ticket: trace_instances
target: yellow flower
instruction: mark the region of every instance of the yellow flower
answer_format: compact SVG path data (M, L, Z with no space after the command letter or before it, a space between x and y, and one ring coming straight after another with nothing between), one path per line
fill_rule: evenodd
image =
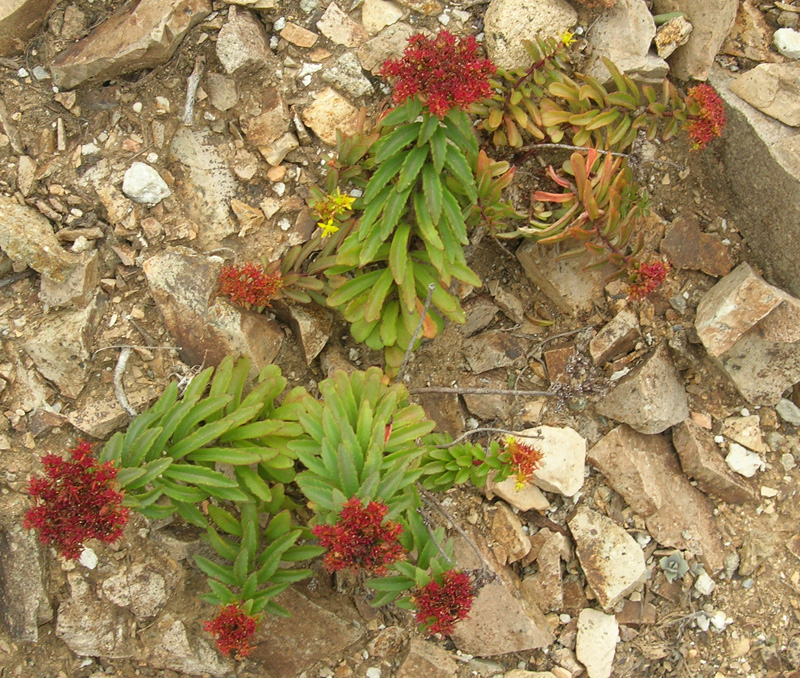
M338 208L337 212L347 211L351 210L353 204L356 198L351 196L341 194L341 193L337 187L336 193L331 195L332 201L336 208Z
M566 30L560 37L562 42L566 48L568 47L576 41L575 34L568 30Z
M322 229L322 237L325 238L335 233L339 230L338 226L334 224L334 220L332 216L331 218L324 222L318 222L318 226Z

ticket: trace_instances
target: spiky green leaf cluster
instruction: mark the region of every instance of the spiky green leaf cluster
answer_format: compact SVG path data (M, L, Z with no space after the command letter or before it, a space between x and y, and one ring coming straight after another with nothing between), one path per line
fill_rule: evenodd
M420 481L423 487L431 491L439 492L469 482L476 487L484 487L490 472L494 471L494 480L500 482L510 475L510 468L507 462L502 459L499 444L493 440L487 449L480 445L466 441L453 445L448 443L445 436L435 435L426 440L427 448L421 464L423 475Z

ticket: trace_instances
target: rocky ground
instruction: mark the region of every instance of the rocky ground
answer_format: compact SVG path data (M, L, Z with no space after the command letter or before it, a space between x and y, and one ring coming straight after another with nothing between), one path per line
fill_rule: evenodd
M131 420L123 405L141 412L171 379L186 380L228 353L248 354L259 365L275 361L292 384L311 387L334 368L381 364L381 356L351 342L345 325L324 309L276 308L276 317L241 311L216 298L216 276L225 262L273 258L314 232L308 187L322 182L336 130L347 132L388 104L386 87L374 73L385 58L399 56L409 35L423 29L481 35L495 62L514 66L520 37L578 28L580 57L590 71L603 53L646 80L662 78L668 63L649 48L656 29L650 14L682 9L694 24L693 37L668 60L677 78L710 78L731 107L761 118L736 139L767 138L758 125L792 140L797 113L798 4L784 3L618 0L613 10L555 0L528 2L355 1L352 5L274 0L89 1L9 0L0 9L0 297L0 619L0 676L334 676L341 678L532 676L790 676L800 667L799 401L793 386L800 378L800 302L758 275L756 243L719 176L748 175L748 165L730 166L720 141L700 157L681 142L651 147L649 158L673 161L676 167L644 161L636 169L653 194L653 213L642 226L648 245L669 259L674 270L664 287L642 303L626 301L625 287L556 260L557 251L475 237L469 259L485 285L460 291L468 319L418 350L404 378L440 429L456 435L477 427L497 427L539 435L546 462L525 492L498 485L486 494L460 489L442 498L452 520L471 535L496 575L451 638L423 639L403 610L370 608L362 582L331 578L317 565L315 577L282 595L290 620L264 619L253 656L238 665L219 656L201 625L214 611L195 597L204 582L191 557L205 548L196 530L177 520L151 524L139 516L114 548L95 543L78 565L60 561L19 526L29 501L24 490L46 452L63 453L80 438L101 441ZM548 157L520 157L510 197L523 209ZM556 391L556 397L456 394L422 390L447 386ZM475 568L474 553L462 542L458 562ZM760 268L770 282L782 281L778 263ZM126 346L133 349L124 372L116 368Z

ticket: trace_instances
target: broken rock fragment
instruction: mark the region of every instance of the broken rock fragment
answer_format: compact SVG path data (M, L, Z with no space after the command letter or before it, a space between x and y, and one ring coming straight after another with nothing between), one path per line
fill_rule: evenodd
M633 349L640 335L640 329L638 319L633 311L626 308L621 311L598 332L591 340L589 344L589 351L595 365L602 365L627 353Z
M683 216L677 219L668 227L660 246L660 251L667 256L671 265L678 269L700 270L709 275L719 277L729 274L733 266L733 258L728 249L719 238L712 234L703 233L694 218Z
M598 413L616 421L623 422L642 433L652 434L659 433L687 418L689 413L685 389L674 366L668 350L664 345L660 345L646 356L632 371L623 377L612 391L603 397L596 407Z
M586 440L572 428L562 427L542 426L521 431L522 437L517 438L518 442L532 447L539 451L542 456L539 467L534 471L532 482L545 491L557 493L569 497L574 496L583 485L586 453Z
M230 75L235 73L256 71L267 66L272 56L264 27L256 16L251 12L231 6L228 12L228 19L219 32L216 47L217 55L226 73Z
M579 613L575 651L577 658L586 668L588 678L609 678L612 670L616 645L619 640L619 629L617 621L614 616L587 607Z
M666 546L689 551L702 559L708 571L713 574L722 569L723 557L721 538L713 517L711 503L696 487L692 486L681 470L675 453L666 439L657 435L644 435L625 425L615 428L589 450L588 459L604 476L608 485L623 497L633 510L642 516L649 532L658 542Z
M368 35L364 28L350 18L335 2L331 2L325 12L316 25L319 31L334 43L349 48L357 47L368 39Z
M647 573L643 551L633 538L622 528L605 516L584 507L579 507L577 511L567 522L575 543L576 552L588 583L603 608L609 611L624 597L633 591L645 581Z
M27 42L36 32L50 12L51 8L56 4L55 0L7 0L0 5L0 56L8 56L24 52Z
M776 64L762 64L736 78L730 85L730 90L764 113L788 125L795 127L800 126L800 107L797 102L800 95L800 63Z
M305 110L302 116L304 124L311 128L323 142L329 145L335 145L337 128L345 135L356 133L356 126L357 110L347 99L330 87L317 93L316 99Z

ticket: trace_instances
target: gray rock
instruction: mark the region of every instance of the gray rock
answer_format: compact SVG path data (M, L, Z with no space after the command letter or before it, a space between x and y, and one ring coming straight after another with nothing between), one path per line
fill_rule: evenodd
M621 311L598 332L591 340L589 344L589 349L593 362L597 365L602 365L619 357L632 350L641 333L637 316L630 309L626 308Z
M100 277L100 267L101 261L98 251L83 252L77 264L62 282L56 282L46 275L42 275L39 298L43 305L50 308L60 308L74 305L78 307L86 306L94 297Z
M252 72L265 67L271 62L271 52L264 27L256 16L251 12L230 6L227 21L219 31L216 46L216 53L226 73L231 74L242 72Z
M519 437L517 441L532 446L542 453L542 457L539 467L534 471L533 482L544 491L557 493L571 498L580 490L584 482L584 470L586 455L586 440L574 429L567 427L540 426L519 432L529 437Z
M709 80L726 103L727 123L723 137L717 142L721 164L709 163L705 168L712 183L725 187L720 199L730 206L729 218L734 220L751 251L753 263L764 270L766 278L796 296L800 296L800 272L796 264L800 256L800 162L800 136L797 129L789 127L763 114L730 91L731 74L716 66L711 72ZM747 166L751 171L738 173L724 173L722 167ZM754 194L759 196L757 207L749 200Z
M624 422L640 432L650 434L659 433L687 418L689 413L685 390L671 359L667 348L661 345L649 354L629 373L623 377L612 391L605 396L596 406L596 412L617 421Z
M585 667L589 678L609 678L612 670L616 645L619 640L619 627L615 617L587 607L581 611L578 617L576 644L576 655L578 659Z
M524 339L510 335L508 332L498 330L484 332L468 339L463 342L463 352L472 372L478 374L502 367L507 367L518 364L524 360L527 344Z
M588 35L588 39L593 48L592 55L587 63L586 73L604 82L610 79L610 73L601 60L603 56L607 57L623 72L638 80L659 82L666 76L668 69L667 63L661 58L649 52L650 46L656 33L654 20L644 0L617 0L613 7L605 11L596 22Z
M275 309L276 315L283 321L289 324L300 346L307 365L311 364L324 348L330 337L330 333L333 320L333 315L330 311L315 304L303 305L291 305L284 307L276 304Z
M188 31L208 15L211 9L209 0L141 0L124 11L112 15L82 40L72 45L57 55L51 64L51 74L54 82L60 89L71 89L86 81L106 80L145 68L152 68L167 61L175 51Z
M316 24L318 30L330 40L336 44L349 48L358 47L368 39L368 35L364 28L350 18L335 2L331 2L323 15Z
M119 607L129 608L139 622L146 622L156 616L163 608L183 577L183 572L179 565L171 558L151 556L145 562L136 562L103 581L101 588L105 598Z
M458 670L458 664L450 653L434 643L417 638L412 638L408 646L408 650L397 671L396 678L418 678L423 675L429 678L454 678Z
M463 305L466 317L466 321L460 330L464 337L470 337L488 326L494 319L500 309L485 294L468 299Z
M402 56L409 39L417 31L413 27L403 22L398 22L382 30L378 35L362 44L356 51L361 66L366 70L375 74L387 59L396 59Z
M577 22L577 12L564 0L491 0L484 16L484 28L487 53L494 64L505 69L528 68L532 63L532 59L522 45L522 39L534 40L538 35L542 37L555 37L574 27Z
M32 642L38 641L38 626L53 619L53 612L44 587L46 572L43 566L43 557L36 533L22 528L23 506L22 497L15 492L0 496L0 584L0 618L14 639Z
M249 142L255 146L260 147L267 146L289 131L290 117L289 109L279 90L273 86L264 90L259 98L257 112L240 116L239 120L243 131Z
M755 500L755 492L751 487L731 473L722 456L710 432L694 423L690 418L673 427L672 434L673 445L678 453L682 469L688 476L696 481L700 489L709 494L729 503L747 503Z
M346 52L325 69L322 74L322 79L340 90L353 97L362 97L373 93L374 89L371 83L364 75L357 57L353 52Z
M604 610L610 610L624 597L644 583L647 573L643 551L633 538L622 528L608 518L585 507L579 507L577 511L567 522L575 543L576 553L588 583Z
M642 516L649 532L660 544L681 550L687 550L701 558L708 571L713 574L721 569L723 560L721 540L712 512L712 506L706 497L690 483L682 472L675 454L667 440L659 435L643 435L626 426L620 426L610 432L589 450L588 459L604 476L608 485L623 497L633 510Z
M19 262L49 277L56 283L63 283L79 264L80 259L77 255L64 250L53 232L51 224L43 215L33 208L19 204L11 198L0 195L0 247L12 261Z
M676 50L670 58L671 74L682 80L696 79L705 80L713 64L714 58L734 24L738 4L737 0L655 0L653 14L663 14L677 11L685 13L689 22L694 28L687 43Z
M35 363L38 370L44 377L56 384L63 395L69 398L77 398L85 386L89 373L90 354L89 348L101 304L96 300L81 310L63 311L46 315L32 327L32 336L22 345L25 351Z
M7 0L0 5L0 56L10 56L24 52L27 42L37 31L56 3L52 0Z
M519 405L514 403L514 399L504 395L470 394L466 393L462 396L468 411L474 416L483 420L508 420L513 411L519 411ZM476 375L464 374L459 380L459 385L464 388L508 389L508 375L505 369L496 369Z
M203 638L188 629L182 621L174 619L169 613L159 618L157 623L144 633L145 644L150 648L147 658L147 663L157 669L165 669L195 675L209 675L219 678L230 675L234 671L235 661L224 657Z
M183 360L190 365L218 365L226 355L246 355L252 359L251 375L256 376L263 366L272 362L280 347L283 334L275 322L258 313L238 309L221 298L216 298L217 280L223 262L217 257L204 257L184 248L170 248L144 262L143 269L153 297L164 319L165 325L178 346Z
M573 315L583 311L591 311L596 301L603 300L605 281L614 271L609 267L599 270L587 270L586 265L592 262L588 255L559 260L560 251L557 247L539 245L531 239L517 249L516 255L529 279L555 304L564 312Z
M773 40L775 47L779 53L788 58L793 59L800 59L800 32L790 28L780 28L773 34Z
M286 132L280 137L274 141L266 145L258 147L260 152L268 163L274 167L280 165L289 153L300 145L296 136L290 132Z
M156 169L145 163L139 161L132 163L125 173L122 186L122 192L129 198L136 202L154 206L172 193Z
M93 392L91 386L82 393L76 402L74 408L67 417L70 424L80 431L94 438L102 439L107 438L110 434L130 422L131 416L121 407L110 386L106 387L101 393ZM153 387L140 387L126 390L129 403L134 410L141 411L154 401L159 395Z
M176 178L175 194L186 214L197 229L197 244L204 249L218 248L224 238L236 232L237 228L229 214L229 205L237 190L237 182L221 154L213 143L211 134L206 130L196 130L181 126L173 137L170 147L171 157L176 161L171 168Z
M205 80L205 88L209 97L209 101L214 107L223 112L235 106L239 99L236 80L233 78L217 73L206 73Z
M783 398L776 405L776 411L782 420L796 427L800 427L800 409L790 400Z
M302 118L304 124L311 128L318 137L325 143L329 145L336 145L336 131L340 130L345 135L352 134L356 131L357 109L343 96L330 87L318 92L314 101L303 111Z
M778 536L773 530L751 529L745 533L742 546L739 550L740 560L738 572L742 577L747 577L755 573L760 565L774 556L778 549Z
M800 63L788 63L786 64L761 64L741 75L730 84L731 91L765 114L793 127L800 127Z

